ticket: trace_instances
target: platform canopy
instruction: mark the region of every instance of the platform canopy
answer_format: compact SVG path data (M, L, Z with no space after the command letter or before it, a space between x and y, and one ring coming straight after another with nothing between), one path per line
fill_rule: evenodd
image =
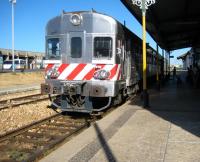
M200 0L156 0L155 4L149 7L147 11L146 24L147 22L147 31L158 44L162 48L168 51L189 47L200 46ZM136 18L141 24L142 19L141 9L137 6L133 5L131 0L120 0L127 8Z
M191 53L187 52L183 54L176 58L179 59L185 60L185 59L187 56L188 55Z

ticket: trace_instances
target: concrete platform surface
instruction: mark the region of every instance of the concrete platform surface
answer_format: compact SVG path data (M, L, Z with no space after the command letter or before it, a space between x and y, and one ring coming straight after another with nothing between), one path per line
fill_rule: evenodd
M141 102L138 97L130 101L119 107L114 111L102 119L93 124L92 126L63 145L39 161L44 162L83 162L87 161L94 162L115 161L124 162L200 162L200 91L189 89L185 84L181 85L182 87L177 88L175 82L172 82L164 88L162 88L160 92L154 91L150 91L150 103L151 107L148 109L142 109Z

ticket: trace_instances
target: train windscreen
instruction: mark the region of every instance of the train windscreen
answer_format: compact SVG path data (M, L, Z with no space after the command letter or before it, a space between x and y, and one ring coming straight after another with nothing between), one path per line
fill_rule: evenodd
M48 39L47 40L47 54L46 59L60 59L60 39L58 38L50 38Z
M72 37L71 40L71 57L74 58L81 58L82 56L82 42L81 37Z

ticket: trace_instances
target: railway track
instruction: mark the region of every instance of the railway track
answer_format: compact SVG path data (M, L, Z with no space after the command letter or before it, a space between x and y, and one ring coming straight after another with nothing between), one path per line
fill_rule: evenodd
M0 162L7 162L30 161L35 161L44 154L51 149L73 135L88 127L91 119L87 117L77 117L65 116L61 114L57 114L52 116L23 127L14 131L6 133L0 137Z
M45 100L49 98L48 97L47 95L35 94L33 95L31 95L20 97L10 99L2 100L0 102L0 110L6 109L8 108L15 107L20 105L29 104L27 103L32 103Z
M77 115L73 114L73 116L62 115L61 113L52 116L39 121L37 121L28 125L7 133L1 136L0 137L0 162L10 162L27 161L29 162L36 161L44 155L64 141L68 140L75 134L81 132L85 128L89 127L91 123L107 115L113 111L117 107L112 107L101 113L101 115L93 116L89 116Z

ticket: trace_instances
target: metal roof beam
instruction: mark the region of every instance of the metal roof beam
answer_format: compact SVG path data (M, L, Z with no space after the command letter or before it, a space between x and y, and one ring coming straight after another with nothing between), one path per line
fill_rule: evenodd
M193 34L198 35L200 32L200 30L198 29L193 30L195 29L192 30L190 29L186 30L178 31L169 32L171 31L165 32L165 36L171 38L169 37L174 37L182 35L195 35Z

